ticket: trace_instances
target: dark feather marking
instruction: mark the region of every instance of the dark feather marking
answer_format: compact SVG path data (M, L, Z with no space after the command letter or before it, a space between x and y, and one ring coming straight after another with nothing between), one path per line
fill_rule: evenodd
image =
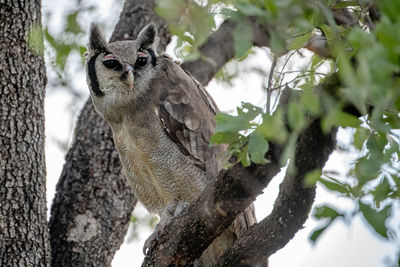
M218 109L212 99L207 92L192 76L169 58L164 56L157 57L160 72L158 77L150 87L158 89L160 93L159 97L160 101L158 116L165 133L175 142L182 154L192 159L194 164L200 169L208 173L210 178L215 176L219 168L220 161L216 159L216 155L225 150L222 146L209 147L209 143L210 137L214 131L215 125L213 118Z
M100 54L101 53L97 54L96 54L89 60L88 65L88 75L90 80L91 88L94 93L97 97L101 97L105 95L104 94L99 88L99 85L96 73L95 67L95 63L97 58Z
M148 52L151 58L151 63L154 68L155 64L156 66L157 60L156 56L153 50L151 49L146 49Z
M153 43L157 34L157 31L154 24L150 23L152 24L149 24L141 30L136 40L139 42L140 46L145 48L150 47Z
M192 155L188 149L191 144L185 144L187 138L184 137L184 132L186 135L188 130L184 127L184 125L180 123L171 117L170 117L168 112L163 105L160 105L160 110L159 108L160 113L161 123L163 126L164 131L176 144L181 153L188 157L192 159L194 165L206 173L206 167L204 163L200 160Z

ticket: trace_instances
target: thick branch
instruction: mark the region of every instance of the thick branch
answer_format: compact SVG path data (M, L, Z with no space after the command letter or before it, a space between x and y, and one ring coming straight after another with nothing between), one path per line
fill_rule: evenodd
M241 266L245 265L254 266L263 262L271 255L281 248L285 246L302 227L307 218L313 204L315 195L315 186L306 186L304 183L304 177L308 172L318 168L322 168L333 150L336 142L336 130L334 129L330 134L326 135L322 133L319 120L315 120L299 138L295 158L295 165L296 171L295 175L287 174L284 180L280 186L280 191L275 203L272 213L258 224L253 225L246 234L241 237L220 259L216 266Z
M228 20L223 22L217 30L211 34L208 40L201 46L199 50L202 54L201 58L195 61L182 63L182 66L196 77L203 85L207 84L222 67L225 64L234 57L234 53L233 30L236 25L233 21ZM253 44L257 46L269 46L269 33L267 27L257 23L256 18L249 17L248 21L252 27L253 31Z
M160 244L152 250L142 266L152 266L156 263L165 266L184 265L190 263L197 258L206 247L226 228L231 224L237 214L246 208L264 188L280 169L279 164L279 157L273 157L270 164L263 165L256 165L246 168L237 165L225 172L221 172L216 183L208 186L200 198L187 209L167 227L166 234L161 237ZM306 219L314 199L315 189L304 187L302 181L305 174L309 171L323 166L334 146L335 142L334 133L326 136L321 132L319 120L315 120L311 125L299 138L296 153L297 176L293 177L287 177L281 186L281 191L271 215L261 223L251 228L252 230L244 235L216 266L241 266L246 263L251 266L265 261L268 257L286 244L302 226ZM197 240L192 240L195 235ZM268 155L272 156L271 151Z
M116 251L122 243L129 223L130 215L136 203L131 191L122 174L119 158L113 144L112 134L108 124L94 111L90 98L85 105L77 122L75 139L67 155L63 171L57 186L57 192L52 207L51 218L49 223L51 239L53 266L109 266ZM127 36L132 40L142 28L151 21L160 25L159 30L162 37L159 48L163 50L170 39L164 22L153 13L154 2L146 0L132 0L126 2L120 19L112 36L113 41L122 39Z
M167 227L165 235L161 236L160 243L150 251L142 266L152 266L156 263L163 266L191 264L213 240L219 234L232 223L236 215L247 207L264 188L280 169L279 163L282 147L273 144L266 157L271 161L265 165L253 165L247 169L237 164L226 172L220 173L215 184L208 186L202 195ZM286 244L302 226L307 218L314 199L315 188L304 187L303 182L304 175L311 170L322 167L335 146L335 129L328 135L324 135L321 130L319 119L313 121L310 125L298 138L295 155L296 176L287 176L283 183L273 211L270 216L254 227L236 242L232 248L224 255L216 266L241 266L246 263L251 266L264 262L268 257ZM322 85L321 90L331 91L338 77L334 76ZM287 105L289 96L287 89L280 103L280 105ZM197 240L192 240L195 235Z
M169 224L165 230L167 234L162 235L156 247L151 250L141 266L183 266L191 263L200 256L203 251L207 248L209 244L231 224L237 215L251 204L267 185L274 176L279 172L280 168L278 162L274 160L272 148L266 156L271 159L271 163L264 165L253 165L247 168L243 168L240 164L236 164L229 170L220 172L215 183L208 185L202 195Z

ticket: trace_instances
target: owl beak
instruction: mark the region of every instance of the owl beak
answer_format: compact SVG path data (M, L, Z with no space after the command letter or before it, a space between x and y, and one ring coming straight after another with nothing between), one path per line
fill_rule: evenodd
M128 64L126 64L123 69L123 76L125 83L127 83L130 89L133 90L134 84L134 80L133 67Z

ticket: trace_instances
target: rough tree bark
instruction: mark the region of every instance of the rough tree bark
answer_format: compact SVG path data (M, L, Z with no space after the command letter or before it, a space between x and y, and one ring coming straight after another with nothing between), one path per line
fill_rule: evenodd
M29 33L41 24L41 0L0 1L0 156L0 266L48 266L50 262L50 250L46 217L46 202L44 140L44 100L46 79L44 61L39 51L32 48L32 43L28 42ZM41 37L36 35L38 42L43 42Z

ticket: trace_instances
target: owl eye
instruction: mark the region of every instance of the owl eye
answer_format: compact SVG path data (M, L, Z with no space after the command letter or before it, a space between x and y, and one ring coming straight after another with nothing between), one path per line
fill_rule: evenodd
M136 63L134 64L140 67L142 67L146 65L147 63L147 57L138 57Z
M118 60L114 59L110 59L103 61L104 66L109 69L115 69L121 66Z

